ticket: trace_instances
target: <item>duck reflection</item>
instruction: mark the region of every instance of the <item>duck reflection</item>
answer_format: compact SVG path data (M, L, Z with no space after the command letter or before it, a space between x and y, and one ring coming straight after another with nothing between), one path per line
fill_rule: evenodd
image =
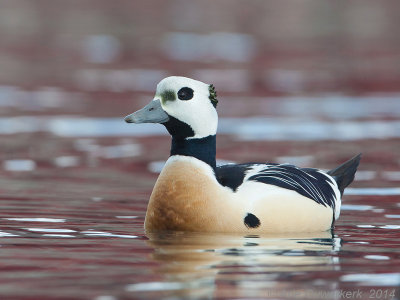
M179 232L147 233L149 239L148 244L155 248L151 258L161 264L157 270L164 280L158 290L165 296L175 296L189 298L211 298L224 296L223 293L227 293L231 296L245 297L249 296L249 286L253 293L270 288L280 288L276 285L283 286L278 282L282 278L286 278L292 274L310 271L326 271L333 270L338 267L338 263L331 254L340 249L340 239L334 237L332 232L304 233L298 234L258 235L219 234ZM139 285L136 291L141 290ZM252 296L262 296L256 294Z

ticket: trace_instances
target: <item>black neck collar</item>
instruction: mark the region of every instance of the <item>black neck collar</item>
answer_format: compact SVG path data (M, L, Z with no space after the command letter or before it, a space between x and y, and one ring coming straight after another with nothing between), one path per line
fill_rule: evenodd
M212 135L202 138L195 138L189 139L172 137L172 142L170 156L176 155L191 156L196 158L208 164L215 170L216 166L216 135Z

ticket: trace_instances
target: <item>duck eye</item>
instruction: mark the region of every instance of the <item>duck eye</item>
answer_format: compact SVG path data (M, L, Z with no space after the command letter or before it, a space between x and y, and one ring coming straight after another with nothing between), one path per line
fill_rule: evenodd
M184 87L180 89L177 94L179 99L182 100L189 100L193 98L193 94L194 92L191 88L187 87Z

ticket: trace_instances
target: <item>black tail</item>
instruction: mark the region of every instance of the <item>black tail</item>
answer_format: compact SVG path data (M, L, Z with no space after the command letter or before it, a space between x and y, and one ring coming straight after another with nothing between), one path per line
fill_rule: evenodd
M358 155L347 161L336 168L327 172L328 174L334 178L342 195L343 195L344 189L350 184L351 184L354 179L355 173L359 164L361 158L361 154L358 154Z

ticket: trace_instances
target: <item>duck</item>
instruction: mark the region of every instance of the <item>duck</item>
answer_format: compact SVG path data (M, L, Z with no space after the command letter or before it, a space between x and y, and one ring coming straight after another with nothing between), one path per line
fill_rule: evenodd
M161 123L172 137L170 154L155 184L148 203L144 224L145 232L174 231L257 234L262 233L318 232L332 230L340 214L341 200L344 190L353 180L361 158L361 153L328 172L313 168L302 168L289 164L265 163L248 163L216 165L216 137L218 122L217 106L218 102L215 86L194 79L178 76L171 76L159 81L153 100L143 108L125 117L125 122L138 124L145 123Z

